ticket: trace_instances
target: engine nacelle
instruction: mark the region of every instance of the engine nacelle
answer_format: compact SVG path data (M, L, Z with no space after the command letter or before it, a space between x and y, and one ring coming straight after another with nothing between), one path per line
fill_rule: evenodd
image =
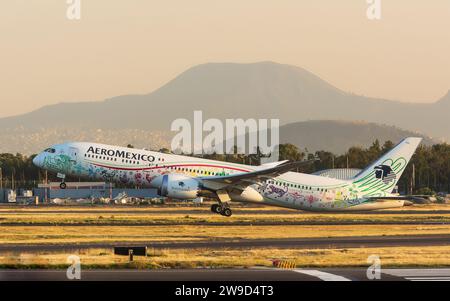
M198 181L190 177L183 175L171 174L163 175L161 179L157 179L161 181L158 190L158 194L164 197L168 197L176 199L180 199L184 200L189 199L196 199L200 191L200 185Z

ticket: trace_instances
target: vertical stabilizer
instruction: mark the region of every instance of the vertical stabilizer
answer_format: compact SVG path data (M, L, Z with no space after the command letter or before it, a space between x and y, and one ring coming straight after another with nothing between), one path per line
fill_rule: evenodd
M354 187L358 190L359 194L366 196L384 196L392 192L416 149L422 140L422 138L410 137L404 139L392 149L355 176L352 180Z

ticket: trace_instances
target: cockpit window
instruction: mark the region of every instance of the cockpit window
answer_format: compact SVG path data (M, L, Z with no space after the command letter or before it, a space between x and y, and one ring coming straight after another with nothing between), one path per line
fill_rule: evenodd
M43 152L54 153L57 151L53 148L49 148L47 149Z

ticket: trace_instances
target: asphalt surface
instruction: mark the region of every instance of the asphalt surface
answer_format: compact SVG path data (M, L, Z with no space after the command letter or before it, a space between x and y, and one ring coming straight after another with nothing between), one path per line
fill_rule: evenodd
M74 245L62 244L54 244L50 245L42 244L4 244L0 245L0 251L10 251L14 252L27 251L51 251L74 250L98 248L112 248L115 246L146 246L150 248L161 249L190 249L207 248L211 249L226 248L262 248L266 247L277 248L308 249L325 249L348 248L383 247L424 246L443 246L450 245L450 234L439 234L435 235L409 235L387 236L361 236L318 238L299 238L277 239L250 239L205 241L193 242L155 242L151 241L135 243L125 242L97 243L82 243Z
M380 275L380 279L369 279L367 276L367 270L363 268L304 269L285 269L254 268L250 269L192 269L150 270L81 270L81 281L370 281L374 281L378 280L385 281L450 281L450 269L381 269ZM0 270L0 281L79 281L77 280L68 280L65 270Z
M15 209L5 208L8 210L1 210L4 209L0 206L0 214L74 214L78 213L83 214L87 213L90 214L116 214L139 215L155 215L192 214L211 215L209 207L199 207L190 209L182 208L178 209L173 207L160 208L147 210L135 210L134 208L124 209L99 209L95 207L83 208L82 209L76 208L68 210L48 210L44 207L42 210L36 209L30 209L30 207ZM393 215L406 214L411 215L424 214L435 215L450 214L450 210L441 209L435 210L421 210L417 209L411 210L394 210L384 209L386 210L370 211L341 211L331 212L334 214L346 215L351 214L380 215ZM289 209L281 209L263 210L244 208L232 208L234 214L239 215L265 215L269 214L286 215L322 214L319 212L314 212ZM330 213L322 213L326 215Z
M172 221L145 221L137 222L117 220L113 222L107 221L72 222L35 222L31 223L13 222L2 222L1 226L15 227L52 226L92 226L113 227L128 226L126 227L155 226L204 225L211 226L228 226L232 225L245 226L260 225L258 226L297 225L370 225L374 224L381 225L408 225L415 224L438 225L449 225L450 222L437 218L426 221L406 220L408 219L396 220L339 220L335 221L331 220L297 220L273 221L264 219L260 220L248 221L242 220L234 222L217 220L218 221L186 221L182 220ZM139 215L143 216L150 215L178 215L182 216L192 214L210 216L211 214L209 207L176 208L178 207L153 208L145 211L145 207L141 208L131 207L124 209L114 209L106 207L66 207L71 210L46 210L52 207L43 207L42 210L38 209L34 209L28 206L22 207L5 207L5 211L0 205L0 215L6 216L10 215L49 214L65 215L66 214L87 214L92 215L105 214L118 215L116 214ZM440 217L444 214L450 214L450 210L441 209L435 210L428 210L412 209L410 210L393 210L332 212L335 215L347 215L351 214L380 216L381 215L421 215L425 214L431 217L436 216ZM233 209L234 214L243 216L250 215L260 215L275 214L285 216L298 216L314 213L307 211L275 208L271 211L266 210L243 208L238 207ZM331 212L314 212L318 216L326 216Z

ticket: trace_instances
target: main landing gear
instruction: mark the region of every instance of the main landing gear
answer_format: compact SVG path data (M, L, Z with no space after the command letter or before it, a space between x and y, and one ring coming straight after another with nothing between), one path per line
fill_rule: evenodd
M227 191L223 190L217 190L216 193L219 203L220 204L215 204L211 206L211 211L215 213L220 214L224 216L229 217L233 214L227 202L232 200L231 199Z
M211 207L211 211L214 213L220 214L223 216L230 217L232 214L232 212L227 203L222 203L220 204L213 204Z

